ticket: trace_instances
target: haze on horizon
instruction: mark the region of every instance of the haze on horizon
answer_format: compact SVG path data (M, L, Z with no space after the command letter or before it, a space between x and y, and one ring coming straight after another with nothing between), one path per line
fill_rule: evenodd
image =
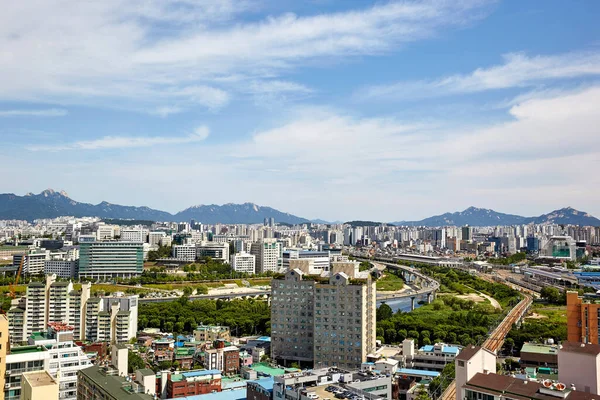
M67 192L74 200L96 204L104 200L121 205L144 205L173 213L193 205L253 202L304 217L332 220L370 219L383 221L416 220L473 206L530 217L568 206L600 216L600 133L600 28L596 22L600 3L592 1L528 3L488 0L367 1L215 0L132 1L108 0L98 3L27 0L6 5L0 15L0 130L4 171L0 192L38 193L49 187Z

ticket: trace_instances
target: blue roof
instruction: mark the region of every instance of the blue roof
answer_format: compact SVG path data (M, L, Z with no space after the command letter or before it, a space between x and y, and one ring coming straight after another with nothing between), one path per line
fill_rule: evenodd
M413 369L409 369L403 368L405 369L401 369L397 370L397 374L404 375L414 375L419 376L436 377L440 375L440 373L435 371L430 371Z
M185 372L181 372L181 375L185 376L187 378L210 375L221 374L220 370L215 369L213 370L202 370Z
M432 345L426 345L422 347L418 350L422 351L431 352L434 350L434 346Z
M263 336L256 339L257 340L262 341L266 341L270 342L271 340L272 339L268 336Z
M225 391L192 396L182 397L178 398L178 400L246 400L246 390L229 390Z
M459 355L458 354L460 350L458 347L445 345L443 346L442 347L442 353L450 353L455 355ZM434 345L427 345L423 346L419 349L420 351L429 352L433 352L434 350Z
M257 380L249 381L247 382L256 384L260 386L264 389L271 392L273 391L274 379L273 375L269 377L263 378Z

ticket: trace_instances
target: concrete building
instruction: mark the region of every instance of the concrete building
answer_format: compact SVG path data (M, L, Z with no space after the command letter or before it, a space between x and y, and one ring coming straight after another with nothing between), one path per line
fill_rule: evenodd
M542 248L540 252L540 256L551 258L571 260L576 260L577 256L576 247L576 241L572 237L568 236L551 236Z
M97 298L91 298L86 302L85 323L85 336L87 341L95 341L117 343L124 343L136 337L137 331L138 309L138 295L132 296L113 297Z
M171 399L190 396L194 396L212 393L221 391L221 370L196 370L184 372L168 374L166 384L166 398Z
M272 377L260 378L262 379L252 380L247 382L247 400L273 400L273 394L274 378Z
M219 340L229 341L231 337L230 336L230 331L229 327L224 326L208 325L199 325L193 332L194 337L195 341L202 342L213 342Z
M120 234L120 241L131 242L142 243L146 242L146 238L148 235L148 231L141 228L131 228L127 229L121 229Z
M203 241L196 245L196 257L198 258L209 257L216 260L220 260L227 263L229 262L229 243L219 243L213 242Z
M79 276L82 278L104 281L111 280L115 278L130 278L140 276L143 270L143 244L131 242L88 242L80 244Z
M465 398L476 399L479 397L472 397L467 391L466 384L477 374L487 375L496 373L496 354L488 350L481 347L469 346L462 349L462 350L455 359L455 364L456 370L455 374L456 388L456 400L464 400Z
M53 377L46 371L38 371L34 372L30 372L22 374L22 385L21 400L39 400L62 399L59 394L59 385L57 379Z
M283 363L297 362L303 365L313 365L317 368L328 366L347 368L360 368L367 355L375 350L375 283L367 271L359 272L359 263L353 262L331 263L331 272L329 276L311 275L297 268L287 271L284 277L272 280L271 330L272 344L272 358Z
M231 266L234 271L239 272L245 273L252 274L256 273L256 256L245 252L242 252L231 255Z
M599 344L598 323L600 316L600 305L592 300L588 300L579 296L577 292L568 291L567 294L567 340L570 342L575 342Z
M78 273L79 260L46 260L44 263L44 272L46 275L50 274L54 274L61 278L69 279L70 278L77 278Z
M50 322L47 331L35 333L29 337L28 342L29 346L42 346L48 349L49 357L49 363L47 371L51 376L59 382L58 387L60 395L58 398L62 400L75 400L77 397L77 372L92 365L92 363L82 349L74 343L73 328L65 323L58 323Z
M7 351L9 348L9 325L7 317L4 315L0 314L0 377L5 376L6 372L6 360ZM4 391L0 389L0 400L4 400Z
M173 245L172 250L173 257L178 260L190 262L194 262L197 257L197 252L195 244L184 244L182 245Z
M11 348L6 357L6 371L4 375L4 400L18 400L21 398L22 382L22 374L29 372L48 370L50 356L46 348L42 346L22 346Z
M549 345L533 343L524 343L520 351L520 363L522 367L541 367L558 368L558 357L559 345Z
M563 383L568 387L574 386L579 391L599 395L600 393L600 345L596 344L588 344L573 342L563 342L558 352L558 362L559 366L558 371L558 380Z
M130 379L119 375L118 370L111 368L97 366L93 366L78 372L78 400L154 400L154 395L149 392L155 393L155 379L152 387L152 375L148 377L147 387L138 381L133 381Z
M256 273L275 272L279 269L278 265L280 249L280 245L275 239L269 238L265 238L251 244L251 254L255 256Z
M217 341L215 348L204 350L204 367L209 370L217 370L221 371L226 375L231 375L238 374L240 370L239 357L240 349L235 346L225 346L224 341Z
M316 274L325 271L329 271L330 267L330 251L315 251L293 250L284 250L282 254L282 268L287 271L290 267L290 260L311 260Z
M415 351L414 346L414 340L410 339L405 339L403 342L403 359L405 368L409 368L433 371L442 371L446 364L453 362L457 355L459 354L461 347L453 346L442 343L437 343L433 345L427 345L422 347Z
M166 236L166 232L157 231L159 232L149 232L148 237L148 243L149 243L151 247L156 248L160 246L161 244L161 240Z
M49 251L32 250L27 253L21 254L17 254L13 255L13 266L18 267L23 259L22 275L39 275L44 273L44 269L45 261L49 259Z

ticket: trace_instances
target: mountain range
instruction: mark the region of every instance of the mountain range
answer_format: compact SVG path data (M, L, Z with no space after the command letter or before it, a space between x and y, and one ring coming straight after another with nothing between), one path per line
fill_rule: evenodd
M78 202L72 199L63 191L58 192L48 188L39 194L28 193L24 197L13 194L0 194L0 219L15 219L31 221L35 219L66 216L85 217L83 216L117 219L127 219L180 222L193 220L208 224L223 223L227 224L238 223L263 223L265 218L273 218L277 222L296 224L310 222L306 219L282 212L269 207L258 206L254 203L214 205L201 205L193 206L174 214L146 207L123 206L104 201L96 205Z
M557 224L589 226L600 226L600 220L587 213L568 207L553 211L549 213L538 216L530 217L525 217L517 215L500 213L490 209L479 208L475 207L470 207L462 211L434 216L417 221L404 221L392 222L393 225L402 226L462 226L466 225L475 226L487 226L506 225L527 224L531 223L540 224L549 223Z
M48 188L39 194L28 193L24 197L13 194L0 194L0 219L14 219L31 221L35 219L68 216L82 217L86 216L115 219L125 219L180 222L193 220L207 224L262 223L265 218L273 218L277 222L296 224L311 222L318 223L329 223L323 220L310 220L271 208L257 205L253 203L214 205L199 205L190 207L175 214L146 207L125 206L114 204L104 201L96 205L78 202L72 199L63 191L58 192ZM466 225L479 226L509 225L535 223L539 224L546 223L567 224L587 226L600 226L600 220L587 213L568 207L535 217L525 217L517 215L500 213L490 209L470 207L463 211L434 216L417 221L400 221L390 223L399 226L462 226Z

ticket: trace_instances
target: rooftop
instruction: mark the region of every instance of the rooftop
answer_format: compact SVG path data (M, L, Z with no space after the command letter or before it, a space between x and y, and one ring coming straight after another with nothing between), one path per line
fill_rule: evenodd
M280 376L285 374L285 370L281 368L276 368L271 366L267 363L256 363L251 366L252 367L250 368L254 370L265 375L274 376Z
M425 370L411 369L404 368L402 369L397 370L397 374L404 375L414 375L421 376L436 377L440 375L440 373L435 371L427 371Z
M246 400L246 390L229 390L220 392L205 394L177 398L180 400Z
M274 380L272 376L260 379L249 381L248 380L248 384L253 384L257 385L270 392L274 391L273 390Z
M590 355L597 356L600 354L600 345L596 344L588 344L573 342L563 342L560 350L563 351L571 352Z
M548 345L532 343L524 343L521 349L521 352L541 354L558 354L558 346L554 345Z
M39 345L37 346L27 346L13 347L9 350L11 355L23 354L48 351L45 347Z
M31 372L23 373L22 378L28 382L31 387L40 387L45 386L58 385L57 381L46 371L37 371Z
M109 375L100 366L93 366L88 368L80 370L79 374L83 375L89 380L95 383L97 390L102 390L108 393L110 397L117 399L136 400L153 400L152 396L146 394L134 392L132 389L131 382L127 382L124 378L114 375Z

